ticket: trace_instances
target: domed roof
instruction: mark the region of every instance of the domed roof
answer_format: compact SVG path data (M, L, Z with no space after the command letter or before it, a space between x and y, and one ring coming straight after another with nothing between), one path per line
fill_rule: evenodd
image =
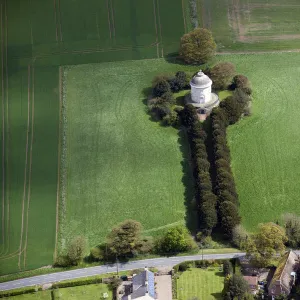
M200 70L192 79L190 83L191 83L191 85L201 88L207 87L211 85L212 85L212 83L211 79Z

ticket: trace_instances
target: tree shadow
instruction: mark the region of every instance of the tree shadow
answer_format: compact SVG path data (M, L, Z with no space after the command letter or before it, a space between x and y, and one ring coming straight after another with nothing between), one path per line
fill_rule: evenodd
M185 190L184 194L185 202L184 202L186 209L186 214L185 219L186 225L192 234L197 232L198 226L199 228L198 219L197 206L195 196L195 184L193 174L193 168L190 150L187 134L185 128L181 127L178 132L178 141L180 146L180 150L182 154L182 160L181 164L183 173L182 182L184 184Z
M212 295L215 299L220 300L222 299L222 293L220 292L218 293L211 293L211 297Z

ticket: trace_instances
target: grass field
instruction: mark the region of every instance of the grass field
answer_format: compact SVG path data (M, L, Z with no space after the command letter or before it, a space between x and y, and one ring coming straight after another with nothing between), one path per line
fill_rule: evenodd
M193 297L197 297L200 299L205 299L209 300L222 299L221 293L223 289L224 284L224 280L223 273L217 269L211 270L209 269L205 270L198 268L192 268L182 273L177 281L177 296L178 300L183 300L192 299Z
M298 116L300 108L299 96L300 88L298 81L300 73L299 65L300 61L300 54L261 54L259 55L241 55L221 57L221 59L230 61L236 64L238 72L249 76L252 83L254 92L253 109L253 115L228 128L228 138L231 151L233 171L239 195L242 220L247 229L254 230L259 222L263 222L280 220L281 213L292 212L300 214L300 209L298 202L300 191L299 181L300 175L300 168L298 163L300 136L299 128L300 124Z
M300 49L300 24L299 20L300 6L299 1L295 0L287 0L283 2L280 0L264 0L260 1L250 0L197 0L198 10L199 25L211 29L217 42L219 51L259 51L289 49Z
M147 61L130 61L119 63L109 63L68 67L65 71L65 97L67 108L67 162L65 167L67 171L66 188L66 217L64 221L62 236L65 240L75 235L82 234L89 238L90 245L95 245L103 240L110 229L119 222L129 218L135 219L141 222L147 235L155 235L168 227L184 223L194 219L186 211L184 203L189 201L193 191L190 170L183 161L187 153L185 137L173 128L163 128L156 122L151 121L149 116L146 112L145 97L142 90L149 86L157 70L174 71L183 67L172 64L168 64L163 60L149 60Z
M20 295L6 298L4 299L21 300L53 300L51 296L51 291L40 291L36 293Z

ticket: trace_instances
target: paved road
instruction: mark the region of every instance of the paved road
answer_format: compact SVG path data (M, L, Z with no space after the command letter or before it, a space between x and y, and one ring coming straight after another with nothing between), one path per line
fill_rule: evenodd
M117 271L117 267L116 263L111 265L106 265L86 268L73 270L54 273L36 276L2 283L0 283L0 290L6 290L37 285L42 285L46 283L51 283L60 281L65 280L78 278L102 274L115 272ZM192 256L183 256L163 258L158 258L135 261L130 262L126 263L119 263L118 266L119 271L123 271L147 267L154 267L173 266L177 264L185 261L196 260L202 260L202 255L194 255ZM245 253L230 253L226 254L207 254L203 255L204 259L227 259L231 258L245 255Z

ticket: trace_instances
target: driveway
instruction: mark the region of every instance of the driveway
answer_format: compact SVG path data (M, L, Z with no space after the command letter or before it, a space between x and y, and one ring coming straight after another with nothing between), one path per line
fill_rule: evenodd
M162 276L157 276L155 277L156 287L157 299L160 300L172 300L172 282L171 275L160 275Z

